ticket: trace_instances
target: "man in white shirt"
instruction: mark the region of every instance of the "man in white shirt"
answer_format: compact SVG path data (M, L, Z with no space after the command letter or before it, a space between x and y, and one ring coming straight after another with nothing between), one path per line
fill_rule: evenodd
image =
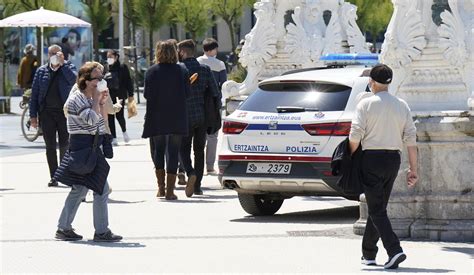
M363 154L361 168L363 186L369 214L362 242L362 263L368 265L376 265L375 258L378 250L377 245L378 240L381 239L389 257L388 261L383 267L387 269L394 269L406 259L397 236L393 231L386 209L392 188L400 167L400 154L405 144L407 148L410 167L407 176L408 187L414 187L418 179L417 164L416 129L412 119L410 110L406 102L388 93L388 86L391 82L394 73L388 66L381 64L374 67L370 73L369 87L374 95L369 97L365 97L358 103L355 115L352 121L351 131L349 136L351 152L355 152L358 147L362 146Z
M222 99L221 91L222 85L227 79L227 75L226 68L224 62L216 58L218 50L218 44L216 40L212 38L206 38L203 42L203 46L204 54L196 59L200 64L204 64L210 67L218 86L219 93ZM208 174L215 174L214 164L216 159L216 152L218 140L218 132L207 135L206 158L206 168Z

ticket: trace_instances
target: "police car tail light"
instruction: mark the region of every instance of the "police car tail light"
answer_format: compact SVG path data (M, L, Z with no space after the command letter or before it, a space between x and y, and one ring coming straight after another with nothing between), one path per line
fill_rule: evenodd
M239 134L245 130L248 125L247 123L235 122L229 121L225 121L223 127L223 133L226 134Z
M306 124L302 125L303 129L309 134L313 136L345 136L349 135L351 124L351 122L341 122L337 123L328 123L310 124Z

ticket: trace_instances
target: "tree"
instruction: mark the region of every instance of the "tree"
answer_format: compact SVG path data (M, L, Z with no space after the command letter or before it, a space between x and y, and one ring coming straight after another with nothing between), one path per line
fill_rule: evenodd
M153 63L153 32L159 29L163 25L165 24L168 18L168 5L170 4L170 0L138 0L136 3L136 8L139 15L140 20L139 21L141 26L142 26L148 31L149 35L149 58L150 64Z
M228 27L231 39L232 51L234 51L237 45L236 40L236 35L235 30L238 29L238 24L240 24L240 19L242 15L245 6L252 6L255 2L255 0L210 0L212 8L214 14L222 18Z
M170 15L171 22L177 24L181 24L185 31L189 33L194 41L197 41L197 38L205 34L208 29L212 26L213 22L210 10L211 8L211 2L207 0L172 0L172 1L169 7Z
M347 0L358 7L357 12L358 18L357 22L359 26L363 32L370 32L374 46L375 46L378 34L386 29L391 18L393 11L393 6L390 0Z
M82 3L85 9L86 14L91 24L92 31L93 37L94 59L97 60L99 59L99 51L98 53L99 45L99 36L101 32L109 27L111 18L111 5L110 0L81 0Z

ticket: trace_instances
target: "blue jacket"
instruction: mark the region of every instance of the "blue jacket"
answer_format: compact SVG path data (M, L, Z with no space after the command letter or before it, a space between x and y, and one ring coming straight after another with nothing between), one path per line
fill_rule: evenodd
M48 90L50 77L49 72L49 63L48 63L38 68L35 74L32 86L32 94L29 103L30 117L34 118L38 116L43 107L45 97ZM76 67L69 61L65 61L64 65L60 67L58 72L57 79L59 82L59 88L60 94L63 104L65 103L68 97L70 91L72 87L76 82L77 74Z

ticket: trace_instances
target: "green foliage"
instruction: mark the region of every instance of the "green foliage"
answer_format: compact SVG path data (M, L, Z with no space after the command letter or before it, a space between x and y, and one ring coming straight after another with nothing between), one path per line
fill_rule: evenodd
M138 7L140 0L124 0L124 17L131 22L134 26L139 26L141 22L140 18L140 14L138 10Z
M231 37L232 51L236 48L236 40L235 35L236 37L235 29L237 29L241 17L245 6L252 6L255 2L255 0L210 0L210 1L214 15L221 17L228 27L229 31Z
M242 83L245 79L247 75L247 71L239 62L237 66L234 70L233 68L232 72L228 75L228 79L231 80L233 80L239 83Z
M209 28L215 22L213 22L210 9L211 9L211 2L207 0L172 0L169 6L170 16L171 22L177 24L181 24L186 32L190 33L193 40L197 41L197 38L203 36Z
M149 37L149 50L148 48L149 56L149 64L153 63L153 54L152 56L153 48L153 32L159 29L163 25L167 22L169 14L168 11L168 6L171 0L136 0L135 5L136 11L139 17L138 23L148 31Z
M109 27L111 21L110 0L81 0L82 5L83 4L86 15L88 17L91 24L93 39L93 43L95 59L98 60L98 50L100 47L98 38L101 32Z
M61 12L64 11L64 1L60 0L3 0L6 1L17 2L18 4L19 9L17 13L21 12L34 10L39 9L41 6L45 9L57 11Z
M168 18L167 7L171 0L137 0L139 1L134 1L139 23L142 26L147 30L152 32L157 30L166 23Z
M358 7L357 12L358 18L357 22L359 26L363 32L370 32L372 35L374 43L376 38L378 34L386 29L391 18L393 11L393 6L390 0L347 0Z

